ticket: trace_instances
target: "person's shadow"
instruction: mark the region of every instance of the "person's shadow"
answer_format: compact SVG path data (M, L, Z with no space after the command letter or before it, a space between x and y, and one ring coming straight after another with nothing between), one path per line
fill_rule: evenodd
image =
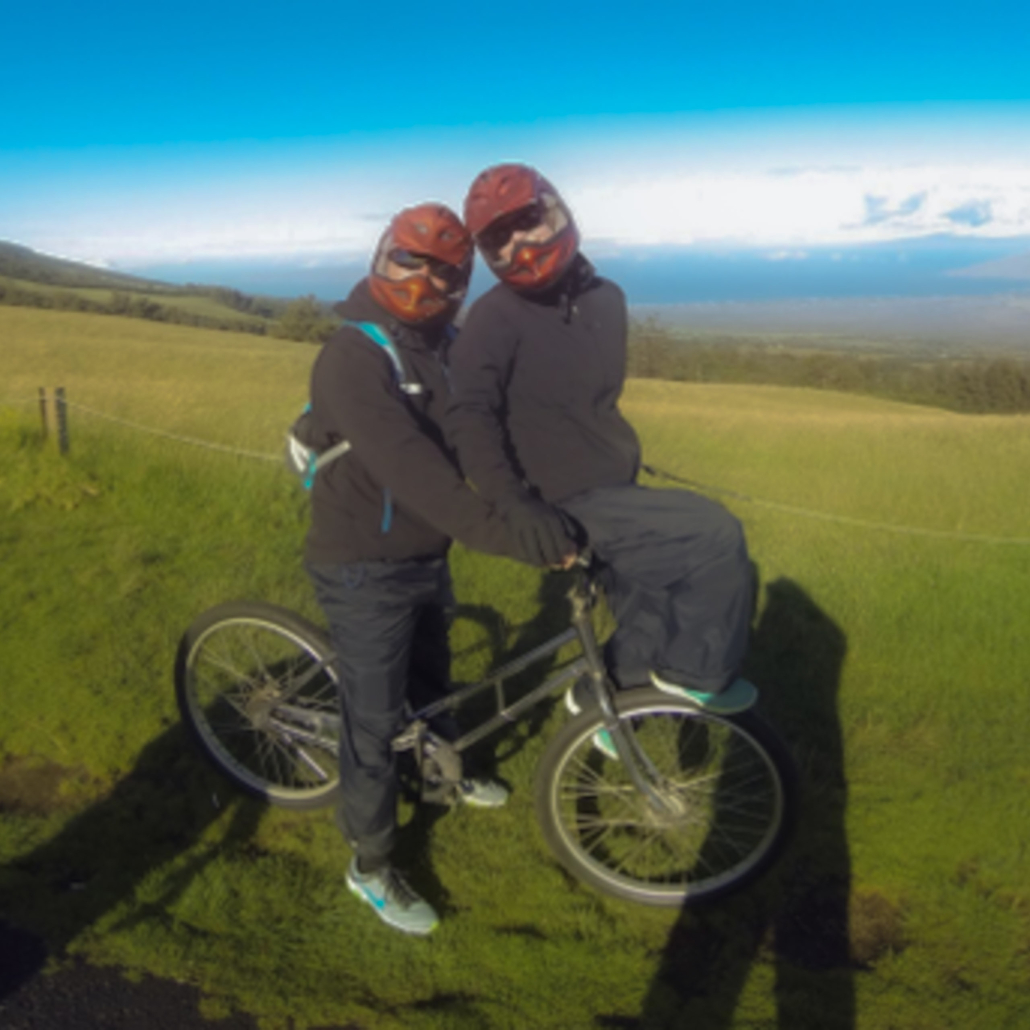
M226 827L217 840L168 877L164 896L134 910L131 922L161 916L219 851L243 846L253 835L266 806L241 794L209 768L180 725L175 725L150 742L141 752L132 770L116 784L110 793L71 819L56 836L12 861L0 876L0 911L5 922L0 924L0 1003L36 975L50 956L60 957L79 934L128 898L148 874L194 847L210 825L221 819Z
M849 921L851 874L845 824L847 789L837 697L846 644L844 633L795 582L781 578L767 588L767 602L754 632L745 674L761 687L761 711L786 740L799 766L801 801L795 836L777 865L757 883L740 894L699 908L684 908L669 935L639 1017L597 1015L594 1026L640 1030L724 1030L731 1027L745 983L755 966L773 967L777 1025L783 1030L806 1024L826 1030L853 1030L855 1023L854 977L863 957L852 948Z

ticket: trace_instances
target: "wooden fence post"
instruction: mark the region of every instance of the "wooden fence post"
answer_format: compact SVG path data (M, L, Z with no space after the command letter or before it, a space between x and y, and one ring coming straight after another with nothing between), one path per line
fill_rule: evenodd
M55 406L57 418L57 423L59 446L59 450L62 455L67 455L69 447L69 440L67 416L67 407L64 387L58 387L55 391Z
M46 394L45 387L39 387L38 389L42 431L42 439L45 443L48 437L47 409Z

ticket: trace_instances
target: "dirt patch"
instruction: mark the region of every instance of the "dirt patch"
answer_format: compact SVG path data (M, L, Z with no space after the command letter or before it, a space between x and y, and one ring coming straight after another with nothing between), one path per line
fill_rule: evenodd
M868 967L887 954L902 952L907 945L903 911L899 906L875 890L865 889L853 892L849 907L849 930L851 957L857 965Z
M6 758L0 766L0 812L43 815L73 806L64 787L66 783L73 783L80 787L88 778L82 770L69 768L44 759L18 756Z
M887 954L902 952L907 944L902 907L870 887L848 891L846 881L829 880L813 886L791 898L776 922L774 947L777 955L802 968L817 971L846 968L868 969Z

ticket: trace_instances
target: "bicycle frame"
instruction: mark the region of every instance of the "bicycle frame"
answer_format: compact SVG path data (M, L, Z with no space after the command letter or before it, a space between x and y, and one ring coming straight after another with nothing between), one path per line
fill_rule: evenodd
M546 642L492 671L480 681L467 685L424 707L414 714L407 727L393 741L394 750L418 749L426 733L429 720L446 711L454 711L470 699L494 688L498 713L448 745L451 750L459 754L503 726L514 722L546 697L565 685L587 675L604 718L604 724L635 786L644 794L655 809L660 811L669 808L668 793L662 789L663 778L616 714L612 693L615 688L609 680L591 617L591 612L596 602L598 588L586 563L576 568L576 581L567 595L571 608L571 627ZM504 681L539 661L556 653L578 638L583 654L511 704L505 706Z
M550 694L592 669L587 645L583 649L585 653L548 678L538 686L509 705L505 705L504 682L541 660L555 654L578 638L583 646L585 637L592 643L595 660L599 660L599 652L589 613L593 606L595 589L585 568L577 571L577 581L568 595L574 611L573 626L540 645L491 671L480 681L466 685L415 712L408 726L394 741L395 749L400 750L437 715L460 708L464 703L492 688L497 702L497 714L450 744L457 753L463 751L503 726L514 722ZM574 618L577 609L581 611L581 619Z

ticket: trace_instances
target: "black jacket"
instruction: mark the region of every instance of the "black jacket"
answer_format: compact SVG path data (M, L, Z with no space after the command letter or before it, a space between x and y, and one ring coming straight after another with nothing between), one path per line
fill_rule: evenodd
M625 376L628 313L623 292L614 284L597 276L588 261L580 255L560 284L544 294L521 294L500 283L473 304L450 354L452 398L447 427L463 468L483 496L503 509L526 491L524 481L552 504L593 488L633 483L639 470L640 450L637 436L617 407Z
M409 380L423 384L423 393L413 396L401 392L389 355L358 329L343 326L325 343L315 361L311 375L312 441L321 449L345 439L353 448L317 472L312 490L312 522L306 545L305 559L316 564L437 557L446 553L452 536L473 548L497 554L508 554L508 540L500 520L464 481L440 427L447 413L448 387L445 365L447 334L443 328L416 331L397 322L370 297L367 281L361 281L338 309L348 320L375 322L388 332L396 344Z

